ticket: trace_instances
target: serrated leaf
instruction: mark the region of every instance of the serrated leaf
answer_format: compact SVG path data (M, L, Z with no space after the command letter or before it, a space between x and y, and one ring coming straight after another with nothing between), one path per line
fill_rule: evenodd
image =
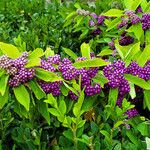
M148 46L147 44L144 50L138 59L137 62L141 67L145 67L144 66L146 63L150 58L150 43Z
M42 49L40 48L35 49L31 54L30 54L28 58L31 59L38 58L44 55L44 53Z
M0 79L0 94L3 96L5 92L7 85L9 76L7 75L3 75Z
M11 58L19 58L17 57L21 56L21 54L17 48L18 47L13 46L15 45L8 44L1 42L0 43L0 49L2 52L4 54Z
M62 47L64 48L63 49L67 55L68 55L75 60L79 57L71 50L67 48Z
M111 9L109 10L105 13L101 14L105 16L115 17L119 17L123 15L123 11L118 9Z
M86 68L91 67L98 67L105 66L109 64L109 62L107 62L100 58L93 58L95 59L80 61L76 62L72 65L79 69L82 68L86 67L84 68L88 67Z
M60 81L64 80L62 78L57 76L54 72L50 72L45 70L41 68L36 68L36 75L38 78L48 82Z
M150 90L150 84L143 79L137 77L129 74L125 74L124 77L125 75L125 79L134 84L139 86L144 89L149 90Z
M32 81L28 82L30 88L31 88L35 95L38 100L39 98L39 100L45 97L47 95L45 93L36 81Z
M40 66L41 64L41 59L39 58L32 58L34 59L29 59L27 65L26 63L25 68L29 68L37 66Z
M21 84L20 86L16 87L13 88L14 93L16 98L19 103L25 107L27 111L29 111L30 99L29 93L28 92L24 85Z

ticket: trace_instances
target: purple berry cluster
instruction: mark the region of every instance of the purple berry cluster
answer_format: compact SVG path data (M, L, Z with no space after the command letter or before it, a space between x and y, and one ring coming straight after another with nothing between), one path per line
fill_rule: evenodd
M33 78L35 74L35 69L33 68L25 68L26 63L27 65L28 59L27 61L28 53L23 51L22 56L18 57L20 58L14 59L10 59L8 56L4 55L0 57L0 68L4 69L10 76L9 80L9 84L11 87L15 87L21 85L19 84L25 83L32 79L33 79Z
M136 76L138 76L138 77L143 79L147 81L148 80L150 80L150 62L148 61L145 65L144 67L140 67L134 60L132 63L131 61L131 64L127 67L126 72L129 74Z
M147 14L143 14L142 19L142 29L145 30L150 29L150 14L146 13Z
M124 35L126 36L121 36L120 41L119 39L119 44L122 46L126 46L132 44L134 42L134 38L130 36L128 36Z
M64 79L67 80L71 80L77 78L79 75L79 70L75 68L72 64L72 63L68 58L64 58L62 61L62 63L58 66L60 67L58 67L60 72L61 72Z
M134 108L127 110L125 114L129 117L127 118L132 118L138 115L138 111Z
M111 64L110 64L105 67L104 67L103 71L105 76L109 80L108 85L109 87L114 88L118 88L119 90L119 94L117 102L118 107L119 106L121 106L123 98L124 98L125 94L129 92L130 90L129 84L128 83L126 79L125 81L124 74L126 71L125 67L125 63L123 61L119 60L117 61L116 61Z
M118 27L119 29L130 24L131 23L132 24L136 24L140 22L141 22L141 19L138 15L137 16L133 10L126 10L124 14L124 16L122 16L122 20L120 24L118 24Z
M85 93L87 96L91 96L100 93L101 89L100 85L96 83L92 83L92 78L94 78L97 73L99 69L98 67L94 68L84 69L86 68L79 69L75 68L72 63L68 58L64 58L62 61L59 55L55 55L55 56L48 57L48 59L47 60L43 59L41 59L41 65L40 67L48 71L57 73L57 72L61 73L62 76L64 80L69 81L75 79L77 83L79 82L79 78L81 75L81 88L82 90L85 86ZM51 93L55 96L59 96L61 94L60 87L62 84L62 82L61 81L51 82L47 82L40 80L39 79L39 84L46 94ZM77 100L78 96L74 93L71 91L69 91L68 95L71 99L76 100ZM87 59L84 57L80 57L75 60L77 61L82 61ZM91 55L91 59L95 58L95 56L92 52ZM54 68L54 65L57 65L57 67L55 66Z
M124 77L125 72L126 74L126 70L125 63L123 61L119 60L114 62L113 63L106 66L105 66L103 70L105 77L107 77L109 81L107 85L107 87L116 88L118 88L119 92L118 94L118 98L116 104L120 107L122 106L122 102L124 97L125 97L126 94L130 92L130 87L128 82ZM128 114L129 118L136 116L138 114L137 111L132 110L128 110L126 113Z
M48 82L42 81L44 80L39 80L38 82L41 87L46 94L48 94L52 93L54 97L55 96L59 96L61 93L60 86L62 85L62 81ZM52 72L56 72L56 74L58 70L53 66L56 65L57 65L61 63L61 60L60 55L54 55L56 56L52 56L48 57L47 61L46 59L41 59L41 66L39 66L45 70Z

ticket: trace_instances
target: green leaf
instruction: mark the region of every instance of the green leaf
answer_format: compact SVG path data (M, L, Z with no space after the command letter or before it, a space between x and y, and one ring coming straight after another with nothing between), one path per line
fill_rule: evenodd
M136 96L135 88L133 83L129 82L130 88L130 92L129 93L132 99L134 99Z
M30 88L31 88L35 95L38 100L39 98L39 100L45 97L46 95L44 91L42 89L37 82L32 80L33 81L28 82Z
M77 125L78 130L79 128L83 127L86 121L87 120L83 120L79 121L79 123Z
M45 53L45 57L48 58L50 56L54 56L55 54L53 50L52 51L50 47L47 47Z
M124 60L125 54L125 50L124 46L120 46L119 44L115 44L116 49L118 53L122 60Z
M110 87L109 96L108 104L114 107L116 104L116 103L118 96L118 89L116 87L115 89L111 88Z
M2 96L4 95L7 85L9 76L7 75L3 75L0 79L0 92Z
M117 26L121 21L120 17L117 18L113 20L108 24L106 32L116 27L117 27Z
M146 45L150 44L150 30L146 30L145 33L146 41Z
M57 76L54 72L50 72L45 70L41 68L36 68L36 75L38 78L48 82L60 81L64 80L63 79Z
M63 135L68 139L73 140L73 132L69 129L65 131L64 130Z
M145 136L149 136L150 134L150 124L147 122L141 122L143 123L139 123L136 127L139 131L139 133L140 131L142 135Z
M27 110L26 111L25 107L21 105L18 101L15 101L14 106L14 112L18 114L21 118L25 118L23 117L28 118L29 118L29 114Z
M71 50L67 48L62 47L64 48L63 49L67 55L68 55L75 60L79 57Z
M82 109L80 109L84 112L86 112L90 110L93 106L93 105L97 99L94 97L90 97L88 98L87 98L84 102L82 106Z
M138 146L138 140L136 136L136 135L133 134L132 131L128 130L126 130L126 134L131 141L132 142L136 145L137 148Z
M144 101L148 109L150 110L150 90L144 90Z
M40 66L41 64L41 59L39 58L32 58L34 59L29 59L27 65L26 63L25 68L29 68L37 66Z
M76 23L73 27L73 28L77 28L80 24L81 23L83 22L84 16L78 15L80 16L78 16L73 19L77 22Z
M77 118L79 116L81 112L81 108L84 100L84 90L82 90L79 97L77 102L76 103L73 108L73 113Z
M140 23L138 23L133 25L128 29L126 30L129 32L133 32L137 39L140 40L143 35L144 37L144 32L142 28L142 24Z
M116 128L123 124L123 121L118 121L114 124L114 128Z
M145 7L146 9L148 2L147 4L147 0L142 0L141 5L141 9L142 7L143 12L145 12Z
M65 19L65 22L67 20L71 20L73 16L77 15L77 13L78 12L74 11L70 13L69 14Z
M70 90L78 96L79 95L76 89L75 89L64 82L62 83Z
M134 57L140 50L140 42L139 42L135 44L127 51L125 58L125 62L129 64Z
M50 125L50 117L47 104L42 101L38 101L38 109L41 114L46 120L49 125Z
M21 104L25 107L27 111L29 111L30 99L29 93L28 92L24 85L21 84L20 86L16 87L13 88L14 93L16 98L20 104Z
M131 8L132 10L136 10L142 1L143 0L135 0L132 5Z
M83 43L80 48L81 50L82 57L87 57L85 58L90 59L90 48L89 44Z
M5 74L5 70L1 69L0 70L0 77L1 77Z
M93 58L95 59L80 61L76 62L72 65L79 69L81 68L88 67L86 68L91 67L98 67L105 66L109 64L109 62L107 62L100 58Z
M61 93L65 96L67 96L69 91L68 87L67 89L63 84L62 86L60 86Z
M108 83L108 79L101 74L99 74L95 76L92 80L95 82L100 84L102 88L103 87L104 87L105 84Z
M58 109L53 108L49 108L48 111L53 115L57 117L61 115L60 114L57 110Z
M130 10L132 6L134 1L132 0L124 0L124 4L127 9Z
M8 44L1 42L0 43L0 49L2 52L4 54L11 58L17 58L22 55L21 54L19 51L14 45Z
M82 33L79 38L79 40L83 39L84 38L88 35L89 31L89 29L84 28L82 31Z
M150 59L150 43L148 46L147 44L144 50L138 59L137 62L141 67L144 67L145 63Z
M125 75L125 79L134 84L139 86L144 89L149 90L150 90L150 84L143 79L137 77L129 74L125 74L124 77Z
M118 9L112 9L108 10L106 13L102 13L102 15L106 16L115 17L119 17L123 15L123 11Z
M4 105L8 102L9 94L9 88L7 87L3 96L0 94L0 109L2 109Z
M66 104L64 100L60 100L59 107L59 111L64 115L66 113L67 107L66 109Z
M48 99L43 102L45 102L56 108L58 108L57 101L52 94L48 94L47 97Z
M109 133L107 131L103 130L101 130L100 133L104 135L107 140L110 141L110 137L111 137Z
M38 58L44 55L44 53L42 49L40 48L38 48L33 51L32 52L29 56L29 57L27 58L32 59Z
M150 138L146 137L145 139L146 139L147 150L149 150L150 148Z
M101 56L112 55L113 51L114 50L107 49L105 49L101 51L97 56Z

